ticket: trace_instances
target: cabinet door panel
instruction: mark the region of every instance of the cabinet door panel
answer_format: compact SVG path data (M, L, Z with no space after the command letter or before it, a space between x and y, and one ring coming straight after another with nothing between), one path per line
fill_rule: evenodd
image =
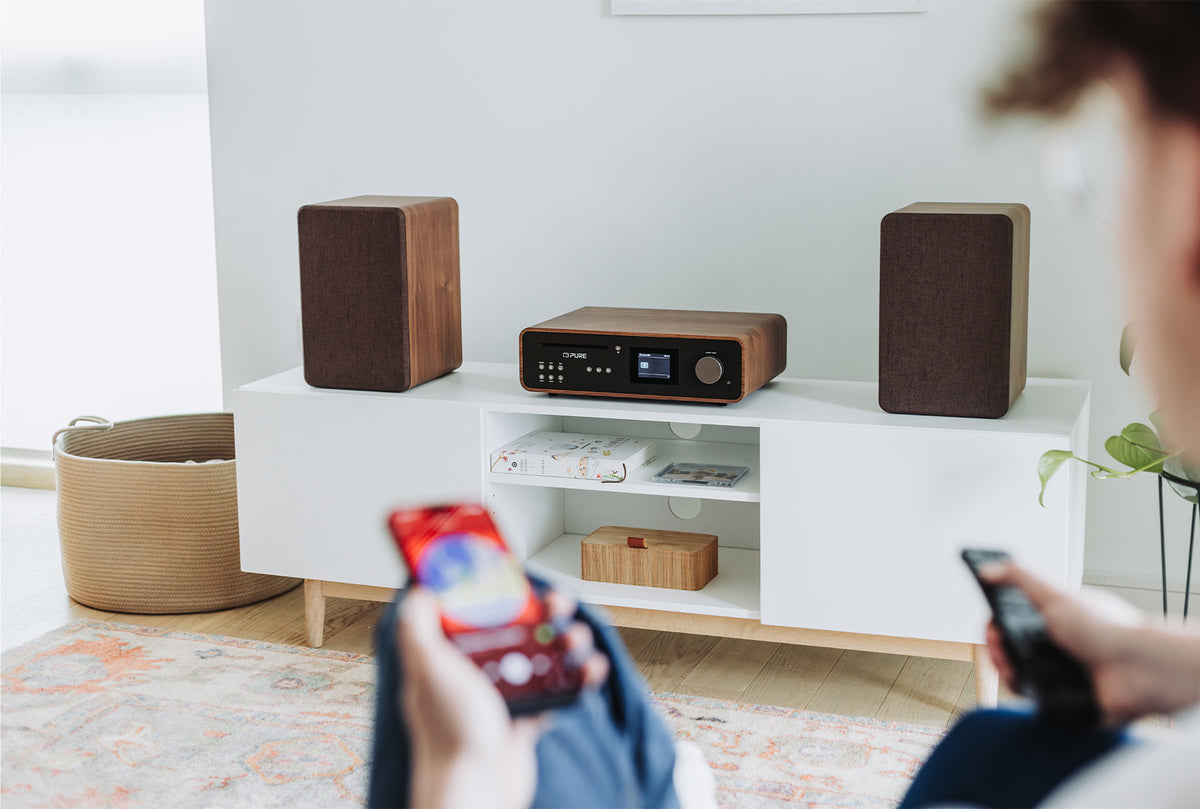
M483 472L480 412L475 406L393 397L358 396L347 408L347 397L285 395L238 391L234 394L242 568L248 571L386 587L401 587L407 577L384 524L390 509L398 505L482 499Z
M1070 531L1071 513L1067 480L1055 481L1045 509L1038 505L1037 459L1047 449L1068 449L1069 437L833 424L770 423L762 427L762 622L766 624L975 643L981 642L988 610L959 553L964 546L1002 548L1055 583L1079 585L1071 560L1080 553L1081 533Z

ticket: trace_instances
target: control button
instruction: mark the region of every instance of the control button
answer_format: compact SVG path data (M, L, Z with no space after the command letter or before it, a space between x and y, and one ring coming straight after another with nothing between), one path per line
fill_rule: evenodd
M557 368L559 371L563 371L564 369L564 365L561 363L559 363Z
M539 370L544 370L545 368L545 363L543 362L539 362L538 365Z
M561 374L557 376L559 382L562 382L564 378L565 377Z
M545 676L550 670L552 666L552 662L550 658L543 654L535 654L532 659L532 668L534 675L541 677Z
M586 371L590 373L593 370L591 366L586 367Z
M529 681L533 673L533 665L527 656L519 652L514 651L505 655L499 662L499 674L507 682L516 686L521 686Z
M704 384L713 384L721 379L723 372L723 365L718 358L710 355L706 355L698 360L695 366L695 373L698 380Z
M544 373L543 374L539 374L539 379L540 381L544 381L546 376Z
M606 369L606 373L612 373L612 369L611 367L607 367Z

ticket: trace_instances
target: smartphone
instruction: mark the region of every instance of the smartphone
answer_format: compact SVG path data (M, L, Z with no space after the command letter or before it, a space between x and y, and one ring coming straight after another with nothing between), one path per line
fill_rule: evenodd
M1022 590L1011 586L996 586L980 578L979 570L988 564L1011 561L1011 557L1003 551L976 549L964 549L961 555L982 590L992 610L993 620L999 631L1006 654L1014 670L1017 692L1035 699L1041 713L1057 721L1082 724L1097 724L1101 717L1090 674L1078 660L1060 647L1049 637L1043 617Z
M439 605L443 629L449 639L491 679L505 700L512 716L533 713L571 703L578 696L582 683L581 672L569 662L562 631L551 619L546 605L525 574L522 565L508 549L487 511L478 504L454 504L398 510L389 515L389 528L413 579L433 593Z

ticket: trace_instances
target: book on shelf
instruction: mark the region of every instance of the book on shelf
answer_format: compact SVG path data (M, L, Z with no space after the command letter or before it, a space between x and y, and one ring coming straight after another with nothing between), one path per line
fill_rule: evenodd
M490 470L495 473L572 478L614 483L624 481L631 470L648 464L657 457L657 446L654 440L628 437L536 431L526 435L491 453Z

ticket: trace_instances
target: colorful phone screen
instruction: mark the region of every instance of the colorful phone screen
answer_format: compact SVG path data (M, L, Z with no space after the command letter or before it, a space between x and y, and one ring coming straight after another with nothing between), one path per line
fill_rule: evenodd
M564 664L565 645L549 619L544 603L532 587L519 561L507 549L488 513L479 505L467 504L397 511L391 516L390 527L414 580L434 593L438 601L444 630L459 649L481 667L505 697L513 713L522 713L568 703L580 689L579 673Z
M439 600L447 632L460 632L495 628L514 623L527 623L540 617L540 602L534 594L521 566L508 551L492 542L488 536L475 533L454 532L436 536L424 546L417 559L414 572L418 581L433 591Z

